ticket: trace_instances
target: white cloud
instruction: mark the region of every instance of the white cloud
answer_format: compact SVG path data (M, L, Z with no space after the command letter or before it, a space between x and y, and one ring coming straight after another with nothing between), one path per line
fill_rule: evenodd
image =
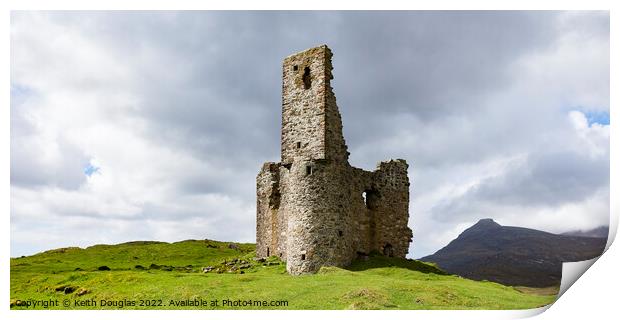
M248 216L247 200L215 193L205 194L199 197L184 194L179 188L185 183L198 179L219 179L221 175L234 175L229 168L217 168L172 144L163 144L148 136L146 119L134 116L136 110L144 108L138 83L141 78L148 78L149 70L139 69L143 65L133 57L123 57L84 30L59 23L44 13L26 13L16 15L12 27L12 84L27 87L31 95L12 109L21 122L14 124L12 139L12 164L11 211L13 228L12 241L22 247L41 249L50 245L90 244L100 241L114 242L135 239L132 230L141 230L136 234L145 238L167 240L180 240L186 237L227 237L220 227L230 224L217 217ZM35 174L36 186L21 184L21 171ZM165 59L144 52L138 58L155 64L166 63ZM99 167L97 174L87 176L82 172L89 162ZM40 221L35 233L28 227L33 220ZM229 218L247 229L248 223L239 223L239 219ZM249 240L247 236L237 235L231 238ZM78 225L67 221L87 221ZM169 75L183 76L177 70ZM66 180L73 180L68 188Z

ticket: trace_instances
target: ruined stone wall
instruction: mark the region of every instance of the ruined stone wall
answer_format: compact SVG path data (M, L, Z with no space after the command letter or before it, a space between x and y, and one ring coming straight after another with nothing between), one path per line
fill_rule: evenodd
M325 91L326 83L332 75L326 75L324 70L328 68L325 58L325 49L318 47L285 58L283 65L282 110L281 155L281 162L287 164L296 160L326 159L325 132Z
M376 252L405 258L411 238L411 230L407 227L408 217L409 185L406 161L399 160L380 163L373 173L349 166L347 148L342 132L342 121L330 83L332 77L331 52L327 46L319 46L288 57L284 60L283 71L281 153L281 163L266 163L257 177L257 256L262 257L277 255L286 261L289 274L314 273L322 266L345 266L358 256Z
M389 256L403 257L407 254L412 237L412 230L407 226L409 217L408 211L409 207L409 182L407 172L408 166L405 160L398 159L386 162L381 162L374 173L373 186L377 190L376 199L371 200L373 209L375 212L376 234L376 242L372 249Z
M263 166L257 178L257 256L270 256L278 253L273 249L278 248L278 239L277 235L279 231L280 227L278 223L278 212L280 204L279 171L279 165L272 162L266 162Z

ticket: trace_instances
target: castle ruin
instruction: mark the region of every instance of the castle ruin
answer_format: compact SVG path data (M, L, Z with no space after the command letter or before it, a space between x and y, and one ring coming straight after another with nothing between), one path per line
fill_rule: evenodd
M349 154L343 135L341 118L330 83L332 76L331 51L325 44L287 57L283 63L281 150L280 163L266 162L257 177L257 257L277 256L286 262L288 272L294 275L317 272L321 266L345 266L358 256L377 252L385 255L405 258L412 238L412 230L408 227L409 185L406 161L399 159L379 163L376 170L372 172L352 167L348 161Z

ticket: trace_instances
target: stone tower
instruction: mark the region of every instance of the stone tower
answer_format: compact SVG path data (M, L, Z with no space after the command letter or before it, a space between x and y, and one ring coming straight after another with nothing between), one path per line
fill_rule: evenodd
M407 254L412 233L408 226L409 185L406 162L400 159L379 163L376 171L370 172L349 166L348 153L342 131L342 121L330 83L332 76L331 51L325 44L287 57L283 62L281 157L280 163L265 162L257 178L257 257L276 255L286 261L288 272L292 274L314 273L322 266L346 266L357 256L377 252L390 256L403 257Z

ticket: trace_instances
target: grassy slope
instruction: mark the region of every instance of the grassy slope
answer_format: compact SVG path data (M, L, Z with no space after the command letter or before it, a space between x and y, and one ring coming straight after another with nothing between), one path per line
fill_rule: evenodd
M288 309L521 309L538 307L553 302L556 296L521 293L513 288L489 282L479 282L444 274L432 266L418 261L380 257L374 257L365 262L357 262L347 269L325 267L317 275L291 276L286 273L284 264L273 258L268 259L269 265L253 261L254 244L238 244L238 249L229 249L227 243L203 240L189 240L175 243L138 242L115 245L97 245L86 249L74 248L58 249L27 257L11 259L11 300L46 299L96 300L107 299L163 299L165 305L171 299L178 300L200 298L207 300L220 299L288 300ZM199 272L203 266L223 266L221 261L239 258L253 263L241 275L238 270L233 273ZM148 269L151 264L181 267L170 272L162 269ZM75 287L75 292L67 294L55 289L68 285ZM108 266L112 271L96 271L102 265ZM87 289L88 293L80 296L76 293L81 289ZM144 266L148 270L137 270L136 265ZM13 305L13 309L24 308ZM278 310L284 307L271 307Z

